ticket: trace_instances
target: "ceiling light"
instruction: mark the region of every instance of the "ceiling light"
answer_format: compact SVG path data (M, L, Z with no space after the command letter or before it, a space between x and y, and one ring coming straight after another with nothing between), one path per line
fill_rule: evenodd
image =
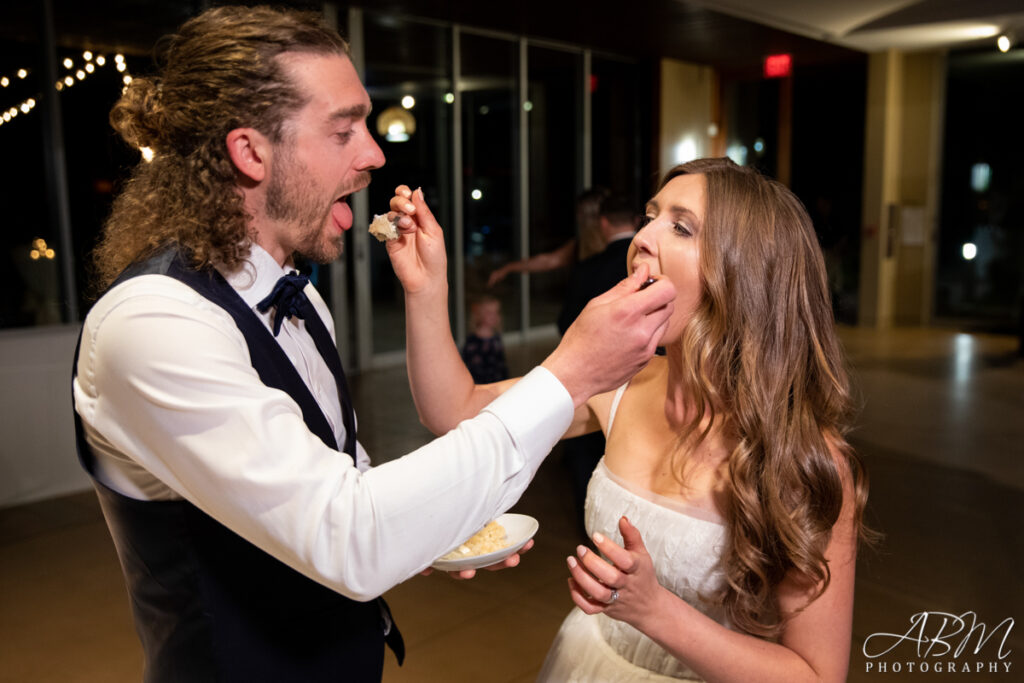
M416 119L410 111L397 106L392 106L381 112L377 119L377 130L380 135L390 142L400 142L407 141L416 130Z

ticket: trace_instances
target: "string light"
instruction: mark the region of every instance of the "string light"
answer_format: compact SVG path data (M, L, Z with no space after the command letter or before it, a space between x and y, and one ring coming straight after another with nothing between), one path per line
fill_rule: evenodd
M17 78L22 80L26 78L29 73L30 72L26 69L23 68L18 70L15 74ZM0 79L0 86L7 88L12 82L10 78L6 76L2 76Z
M104 67L107 60L103 54L95 55L92 51L86 50L82 53L83 65L57 80L54 84L54 88L59 92L71 87L79 81L83 81L90 75L96 73L98 67ZM0 115L0 126L11 122L19 113L27 114L35 108L37 102L35 97L29 97L16 105L5 110ZM132 77L127 71L127 66L124 55L119 53L113 57L118 71L123 74L122 81L124 85L122 93L132 81ZM13 77L5 76L0 76L0 87L6 88L12 84L15 77L22 80L29 76L30 70L22 68L17 70ZM62 60L62 65L70 72L75 66L73 58L67 57Z

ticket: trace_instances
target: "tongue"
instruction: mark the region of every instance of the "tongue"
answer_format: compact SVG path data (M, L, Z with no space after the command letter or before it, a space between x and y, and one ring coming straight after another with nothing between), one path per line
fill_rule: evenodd
M338 226L343 230L347 230L352 227L353 219L352 209L347 202L343 200L339 200L334 203L331 212L333 219Z

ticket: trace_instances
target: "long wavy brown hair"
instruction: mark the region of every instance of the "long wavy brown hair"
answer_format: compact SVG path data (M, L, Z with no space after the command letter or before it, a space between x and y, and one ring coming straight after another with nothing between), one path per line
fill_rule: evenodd
M318 14L258 7L221 7L208 10L183 24L177 33L163 40L158 75L134 78L110 113L111 124L129 145L154 151L152 162L140 161L116 198L94 255L96 293L102 292L125 267L169 244L179 245L199 269L218 263L233 270L248 256L251 240L243 199L226 145L226 134L238 127L253 127L276 143L282 139L284 121L306 101L287 76L277 57L294 52L348 55L348 44L334 31L324 27Z
M777 638L790 614L781 614L775 593L791 570L813 587L810 600L816 599L830 582L830 571L824 555L843 503L843 478L848 476L853 486L855 526L861 537L871 538L861 519L867 496L867 476L859 458L846 440L853 416L853 400L844 358L836 333L823 259L811 221L803 205L785 186L726 159L704 159L677 166L666 174L660 187L681 174L703 174L707 184L704 226L699 234L702 297L681 338L685 390L697 410L680 434L680 454L687 453L715 428L723 429L737 444L727 459L730 490L726 512L729 542L721 560L727 583L720 598L732 623L751 634ZM677 455L672 467L682 479L686 455Z

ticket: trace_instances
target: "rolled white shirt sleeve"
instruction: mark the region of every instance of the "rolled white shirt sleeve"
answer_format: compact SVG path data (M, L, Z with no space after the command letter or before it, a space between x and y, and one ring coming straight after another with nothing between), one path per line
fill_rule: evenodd
M349 457L325 446L304 424L299 406L286 393L263 385L251 365L245 340L226 314L183 285L148 289L142 282L133 294L100 301L86 320L74 390L76 406L94 449L125 457L177 494L291 567L349 597L368 601L419 571L516 502L555 443L569 427L574 412L571 397L558 380L542 367L533 371L474 418L410 454L361 473Z

